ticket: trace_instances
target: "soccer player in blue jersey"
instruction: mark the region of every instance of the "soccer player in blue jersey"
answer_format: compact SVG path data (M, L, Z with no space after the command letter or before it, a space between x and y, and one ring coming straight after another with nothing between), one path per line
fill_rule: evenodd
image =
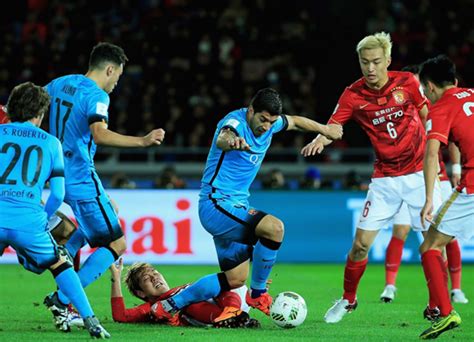
M64 178L64 165L61 145L58 139L39 128L44 115L48 108L50 98L44 89L28 81L14 88L8 100L8 117L11 122L1 125L0 130L0 253L9 245L17 252L19 261L25 269L41 275L47 268L51 271L58 286L70 300L84 319L84 323L92 337L105 338L111 337L100 324L95 316L82 287L78 276L70 264L60 257L56 244L47 228L47 220L59 207L63 200L65 191ZM51 192L44 206L41 203L41 194L47 180L50 184ZM58 327L65 323L65 319L56 323Z
M117 214L98 177L93 160L96 150L96 144L119 147L147 147L161 144L165 134L164 129L156 129L143 137L125 136L109 130L107 124L110 99L108 94L112 92L122 74L127 58L121 47L108 43L99 43L92 50L89 61L89 69L85 75L79 74L67 75L53 80L45 87L51 98L49 125L51 134L55 135L62 143L65 159L65 183L66 187L65 202L71 206L79 226L65 246L72 256L87 242L91 247L98 247L85 262L78 273L84 288L103 274L109 267L126 250L126 243ZM56 306L57 310L52 311L54 316L61 315L67 311L68 297L60 290L46 296L44 303L48 308Z
M278 92L269 87L258 91L247 108L238 109L225 116L218 124L207 160L202 181L199 205L200 220L204 228L213 236L220 266L221 272L203 277L181 292L152 306L157 318L169 318L181 308L190 304L217 296L220 292L243 286L246 282L249 272L249 260L253 261L250 288L246 296L247 304L267 314L273 298L267 293L266 284L283 239L284 231L284 223L274 216L253 208L249 204L249 187L255 178L275 133L287 130L296 130L319 133L331 139L341 139L343 128L339 125L323 125L301 116L293 116L282 114L282 103ZM240 312L232 310L237 316Z

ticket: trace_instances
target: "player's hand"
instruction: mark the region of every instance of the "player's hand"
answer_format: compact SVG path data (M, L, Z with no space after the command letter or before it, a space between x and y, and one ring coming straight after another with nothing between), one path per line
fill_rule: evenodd
M250 150L250 146L247 143L244 138L235 136L236 137L230 137L227 141L229 148L232 150L248 151Z
M460 183L461 178L461 174L459 174L453 173L451 177L451 183L453 187L455 187L459 185Z
M144 147L148 147L154 145L161 145L163 141L165 136L165 132L164 130L160 128L161 129L155 129L153 130L145 136L143 138L143 143Z
M421 225L422 223L423 228L426 228L426 222L427 220L430 224L434 224L433 217L433 207L432 200L428 199L426 199L425 203L420 213Z
M109 269L111 272L113 280L120 281L121 276L123 269L123 258L119 258L116 262L112 263L112 264L109 268Z
M314 140L302 148L301 153L304 157L313 156L317 154L319 154L323 151L325 146L324 145L321 139L314 139Z
M329 139L332 140L338 140L342 138L343 132L343 128L341 125L337 124L330 124L326 125L327 129L325 133L321 133Z

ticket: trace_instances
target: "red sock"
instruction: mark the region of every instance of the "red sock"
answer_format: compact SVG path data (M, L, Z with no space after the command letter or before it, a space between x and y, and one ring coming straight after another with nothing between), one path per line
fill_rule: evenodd
M451 282L451 289L461 289L461 272L462 268L461 253L459 244L457 240L453 240L448 244L446 246L446 251Z
M240 297L237 293L230 291L222 291L216 299L216 301L219 307L223 308L228 307L241 308L241 306L242 302Z
M431 249L422 254L422 263L430 295L430 303L432 299L437 305L443 317L449 315L453 309L451 304L447 286L447 270L444 266L444 261L440 251Z
M350 304L355 301L357 288L361 278L367 266L368 258L361 261L351 261L349 255L346 262L344 277L344 291L343 298L348 300Z
M386 251L385 269L386 273L385 272L386 278L386 285L395 285L398 272L402 257L403 248L404 244L404 240L392 236Z
M81 250L79 249L76 254L74 258L74 262L73 260L74 265L74 269L76 272L79 271L80 267L80 262Z

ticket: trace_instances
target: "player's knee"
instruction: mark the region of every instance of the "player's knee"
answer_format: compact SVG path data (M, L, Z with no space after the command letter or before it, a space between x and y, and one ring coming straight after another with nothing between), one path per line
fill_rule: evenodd
M357 257L363 257L367 255L370 248L370 245L364 242L365 241L355 240L352 249L352 254Z
M260 222L262 223L261 231L263 232L258 236L264 237L271 240L279 242L282 241L284 233L284 225L282 221L275 217L271 216L264 217L264 221ZM256 231L260 230L259 226Z
M227 281L228 280L229 287L232 289L238 288L246 284L246 277L240 276L242 277L238 277L232 277L230 280L228 277Z
M113 249L117 255L117 256L121 256L126 250L126 241L124 237L122 235L122 237L110 243L109 247Z

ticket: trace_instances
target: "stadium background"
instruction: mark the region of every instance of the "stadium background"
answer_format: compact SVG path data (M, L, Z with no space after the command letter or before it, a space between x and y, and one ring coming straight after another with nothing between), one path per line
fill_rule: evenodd
M5 103L12 86L29 79L41 85L62 74L86 72L90 48L100 41L114 42L124 48L130 60L116 89L111 95L110 128L124 134L143 134L159 126L167 130L164 146L148 150L100 148L96 158L97 168L107 188L121 188L119 205L130 229L140 217L157 217L164 222L161 239L173 239L173 224L186 212L191 221L193 251L207 250L208 254L203 263L214 258L211 240L203 236L196 213L197 190L209 145L217 123L228 111L245 106L256 90L270 85L282 93L285 113L306 115L323 123L327 120L343 88L361 76L354 47L365 34L383 30L391 33L394 43L392 69L396 70L440 53L447 53L457 64L461 84L474 85L474 29L472 25L472 1L452 1L432 6L429 1L358 1L354 2L284 1L189 1L185 0L97 1L64 1L32 0L14 2L12 9L1 13L0 102ZM304 160L298 151L313 136L290 133L277 135L252 189L252 205L281 217L287 225L287 237L280 257L282 261L343 261L350 244L350 237L372 170L373 153L366 136L355 124L347 124L343 141L335 143L320 156ZM130 209L142 201L142 192L134 189L187 189L191 192L156 192L156 207ZM182 212L174 207L163 210L168 195L186 198L191 208ZM374 261L383 261L382 252L388 242L389 231L378 238L371 256ZM144 239L144 248L153 248L154 220L145 220L141 232L150 235ZM405 260L418 261L416 250L418 239L414 235L408 242ZM474 261L474 244L472 240L463 244L464 261ZM325 242L339 247L326 250L312 247ZM152 260L160 263L164 254L157 254ZM169 263L174 260L171 253L165 258ZM301 257L298 246L307 251ZM311 240L298 238L310 234ZM282 209L281 202L291 202Z

